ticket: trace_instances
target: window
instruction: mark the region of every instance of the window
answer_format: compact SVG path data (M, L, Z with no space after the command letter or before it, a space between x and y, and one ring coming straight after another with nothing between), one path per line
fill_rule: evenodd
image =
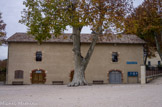
M21 70L16 70L15 73L15 79L22 79L23 77L23 71Z
M158 61L158 65L161 65L161 61Z
M36 52L36 61L42 61L42 53L43 52L40 51Z
M151 66L151 62L149 60L148 62L148 66Z
M112 62L118 62L118 53L117 52L113 52L112 55Z

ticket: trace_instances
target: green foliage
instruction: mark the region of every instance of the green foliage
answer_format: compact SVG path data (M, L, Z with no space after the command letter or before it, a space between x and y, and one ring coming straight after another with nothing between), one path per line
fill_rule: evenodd
M159 1L158 3L157 0L145 0L139 7L135 8L131 15L128 16L125 21L125 33L131 34L135 34L139 36L139 37L143 39L147 42L147 46L148 52L149 57L153 56L155 51L159 51L158 52L162 59L162 31L161 33L162 25L162 20L161 15L158 10L160 10L157 8L161 5ZM157 40L155 39L156 37L157 39Z
M1 45L6 35L5 29L6 25L3 21L2 18L2 13L0 13L0 45Z
M0 60L0 81L5 81L6 79L6 74L7 64L7 60Z
M6 68L0 68L0 72L6 72Z
M162 68L162 64L160 65L156 66Z
M61 32L62 31L66 29L66 26L78 27L82 28L84 26L90 26L92 30L96 31L97 32L99 26L102 26L103 30L107 29L111 26L122 29L123 27L123 23L125 15L131 10L132 6L132 0L80 0L25 0L23 4L27 7L23 10L23 13L22 20L19 22L25 24L28 28L28 33L29 33L35 36L36 40L40 42L43 40L49 39L51 37L51 33L56 36L60 34Z
M5 72L7 67L7 59L5 60L0 60L0 70L1 72Z
M159 37L160 40L160 34L161 36L160 32L162 28L161 23L162 23L162 19L160 14L158 12L158 5L161 5L156 1L158 0L147 0L143 2L143 4L136 8L135 8L133 13L126 18L125 23L125 33L131 34L135 34L137 35L149 43L149 46L154 46L155 48L155 32Z

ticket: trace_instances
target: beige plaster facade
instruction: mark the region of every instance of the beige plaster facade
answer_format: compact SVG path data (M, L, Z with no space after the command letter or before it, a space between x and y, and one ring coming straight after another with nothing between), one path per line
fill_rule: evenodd
M52 81L63 81L65 85L66 83L67 85L70 81L70 74L73 69L74 69L74 65L72 47L72 43L44 43L40 45L36 43L26 42L9 42L8 57L8 61L7 84L12 84L13 81L23 81L24 84L32 84L31 79L31 74L32 70L37 69L41 69L45 70L46 75L46 79L45 84L52 84ZM93 83L93 80L103 80L105 84L106 83L109 83L109 72L113 70L117 70L121 72L122 74L122 83L135 83L140 82L140 67L143 63L143 45L141 44L112 44L114 43L108 44L103 44L99 43L101 44L97 44L94 51L90 61L86 70L85 76L88 83ZM16 69L17 70L22 70L24 71L23 75L23 79L15 79L14 77ZM35 55L37 51L41 51L42 53L42 61L38 63L35 59ZM112 52L118 52L119 56L119 61L117 62L112 62ZM82 54L85 55L88 49L90 44L89 43L85 43L83 44L82 45ZM130 71L135 71L139 73L138 78L136 77L129 77L128 79L127 72L132 72ZM138 63L136 64L127 64L127 61L134 61Z
M155 52L155 57L147 58L147 63L145 64L150 66L153 67L157 67L158 66L158 62L160 62L160 66L162 63L160 57L158 53L159 52ZM150 62L150 65L149 64Z

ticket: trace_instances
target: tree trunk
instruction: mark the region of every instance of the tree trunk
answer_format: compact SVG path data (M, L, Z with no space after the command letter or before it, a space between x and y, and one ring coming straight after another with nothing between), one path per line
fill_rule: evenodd
M73 27L73 35L72 33L73 39L73 44L74 58L75 65L73 66L75 66L74 71L74 76L72 81L69 85L68 83L68 86L74 86L85 85L87 84L85 80L85 76L83 71L81 69L81 65L83 58L81 55L80 46L80 33L82 28L77 27Z
M79 86L88 85L88 84L85 79L85 71L91 57L95 46L98 38L98 34L95 34L93 37L93 39L88 51L86 57L84 57L86 58L82 57L80 47L81 46L80 43L81 45L80 40L80 33L82 28L77 27L73 27L73 43L74 59L75 65L74 72L74 76L72 82L68 84L69 88L71 86Z
M93 37L93 39L88 51L86 56L85 58L81 55L81 51L80 49L81 45L79 44L81 44L80 39L80 34L82 27L77 27L73 26L73 35L72 33L73 39L73 43L74 59L75 64L74 71L74 76L72 82L67 85L70 86L81 86L86 85L88 84L85 79L85 71L87 67L88 64L93 52L95 46L98 38L99 34L101 34L102 30L102 23L101 18L102 20L103 15L100 15L100 23L97 30L98 34L97 32ZM74 4L75 7L75 5L74 1L76 0L73 0L73 4ZM74 11L76 8L74 7ZM78 21L79 23L79 20Z
M161 59L162 62L162 49L161 49L159 44L161 43L158 42L157 35L155 35L155 39L157 51Z
M144 59L144 65L146 65L148 56L148 55L147 53Z

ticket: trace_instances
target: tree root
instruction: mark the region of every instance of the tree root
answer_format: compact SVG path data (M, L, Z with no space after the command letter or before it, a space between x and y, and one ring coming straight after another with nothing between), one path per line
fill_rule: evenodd
M73 81L66 86L71 87L84 86L89 84L84 80L85 81Z

